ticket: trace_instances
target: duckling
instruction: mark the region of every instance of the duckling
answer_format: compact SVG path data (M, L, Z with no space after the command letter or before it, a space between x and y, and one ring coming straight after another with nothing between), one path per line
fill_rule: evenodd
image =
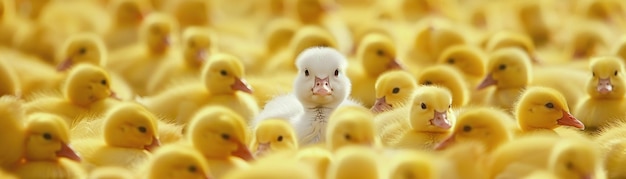
M355 145L361 145L375 147L378 143L377 135L375 134L374 121L374 115L366 108L359 106L344 106L336 109L329 118L328 124L328 128L326 131L326 146L331 151L336 151L346 146Z
M624 2L612 0L600 0L598 1L582 1L578 3L580 6L580 14L590 19L597 21L603 22L608 25L612 26L612 27L617 29L622 28L623 30L626 20L622 16L624 15L626 8L623 3Z
M468 81L468 85L473 87L478 85L486 73L486 68L487 58L485 53L479 48L475 46L471 45L455 45L447 48L440 55L437 60L438 64L446 64L454 67L461 72L462 76Z
M104 35L103 33L103 38L106 44L107 48L113 51L127 46L132 44L138 40L138 30L141 23L144 18L146 12L148 7L143 1L133 0L113 0L115 1L109 2L110 6L111 21L112 21L107 30Z
M488 52L493 52L499 49L510 47L515 47L523 49L529 56L534 64L540 63L540 60L534 45L532 38L524 34L510 31L499 31L494 34L490 37L488 39L485 50Z
M135 174L131 171L128 169L121 167L109 166L107 167L100 167L96 168L89 172L88 179L131 179L135 178Z
M395 70L380 75L376 81L375 87L376 95L376 101L372 107L371 110L373 113L378 114L393 110L400 109L405 106L411 101L413 93L418 87L416 81L412 75L408 72L400 70Z
M617 110L624 107L626 104L623 99L625 95L624 85L626 84L622 73L624 72L624 64L622 60L614 56L599 56L592 59L589 65L592 73L588 80L586 87L587 96L582 99L574 112L574 116L583 122L587 129L591 131L596 130L597 128L625 115L626 115L622 110Z
M271 159L266 161L256 163L252 165L248 168L242 169L236 169L229 172L222 177L225 179L235 179L258 178L289 178L310 179L314 179L319 178L313 170L313 169L304 163L296 161L288 160Z
M379 178L381 174L375 154L371 149L360 146L347 146L337 151L335 155L335 161L330 164L326 178L331 179L345 179L352 178L371 179L375 179Z
M402 68L396 59L396 50L392 40L387 36L375 33L371 33L364 37L364 38L357 50L357 57L360 63L360 65L348 69L347 74L353 84L353 87L350 95L367 107L373 106L375 99L375 92L374 88L376 80L381 74L388 71Z
M23 107L23 102L15 96L0 96L0 115L3 116L3 120L0 120L0 126L2 130L0 130L0 140L6 146L1 148L0 149L0 168L7 170L14 167L20 161L24 151L25 131L23 123L26 117L25 111Z
M344 54L347 54L352 49L353 39L347 24L335 14L330 12L335 5L334 2L319 0L297 0L295 1L287 1L288 15L289 15L303 24L310 25L314 25L326 29L335 40L336 38L337 49Z
M440 153L441 165L445 167L445 171L439 174L442 178L457 178L459 179L464 178L487 178L488 173L485 171L489 154L485 147L481 142L477 141L467 141L459 143L450 146Z
M121 75L128 82L138 95L143 96L147 95L146 87L150 77L146 75L151 75L163 64L168 60L171 60L173 54L174 36L177 32L178 24L173 18L166 14L158 13L150 13L142 23L138 32L140 41L136 44L128 47L111 52L110 62L107 64L107 68Z
M413 149L430 150L438 143L444 140L449 134L450 130L454 124L455 118L452 114L451 105L453 100L449 91L444 88L432 86L421 86L415 92L411 105L406 107L408 112L387 118L382 115L378 115L376 120L378 124L387 125L382 132L381 138L386 141L388 146ZM392 117L400 118L402 119L395 119Z
M305 163L309 167L313 169L317 175L321 178L325 178L328 172L328 168L329 168L331 163L335 162L335 158L332 152L322 147L306 147L297 151L295 158L298 161ZM347 146L350 147L356 147L354 146Z
M109 111L107 113L103 119L102 132L102 137L93 139L87 138L76 142L77 149L83 156L87 167L114 166L128 168L134 171L138 170L142 163L146 161L152 156L151 152L161 145L156 133L158 128L155 116L138 104L128 102L119 104Z
M391 179L412 178L423 178L428 179L439 178L441 170L438 166L440 163L436 157L430 153L416 150L405 150L400 152L390 159L390 164L387 170L387 177Z
M591 178L596 176L600 171L600 164L598 151L594 146L591 141L571 138L563 138L541 135L519 138L512 142L507 143L493 152L491 158L488 163L489 178L509 176L517 176L521 174L527 174L531 171L540 170L546 170L553 171L560 178Z
M220 53L211 55L207 63L203 65L202 69L201 78L202 83L195 83L183 84L165 91L155 96L143 99L143 104L153 112L179 124L186 124L194 113L198 111L201 107L211 105L221 105L232 109L248 121L258 114L259 108L253 96L248 94L253 92L251 88L244 79L244 70L241 61L236 57L229 54ZM179 107L172 108L172 104Z
M297 137L290 124L284 120L280 119L269 119L260 122L256 127L252 141L250 145L250 151L254 153L258 157L269 153L298 150L298 146Z
M253 160L252 155L245 144L247 132L246 125L243 118L230 109L218 106L209 106L196 113L190 122L186 136L193 147L199 151L203 155L209 166L209 170L215 178L222 178L228 171L239 168L247 168L250 166L243 160Z
M439 150L444 149L453 144L460 142L475 141L482 144L487 152L492 151L502 145L512 140L513 135L510 127L509 127L514 120L512 116L504 111L496 108L484 107L467 108L459 114L458 119L448 138L444 140L435 146L435 149Z
M43 113L36 113L29 116L25 123L26 140L25 141L25 151L24 155L25 161L16 167L14 172L21 178L82 178L86 177L86 172L78 163L81 159L73 149L69 145L69 128L65 121L60 117L55 115Z
M626 36L622 36L615 44L611 54L614 55L618 56L618 57L622 58L622 60L626 61Z
M450 46L468 43L464 35L456 29L452 28L450 24L445 23L431 22L433 24L423 25L419 27L405 57L403 58L404 62L408 67L417 68L424 66L430 65L435 63L437 59L446 48ZM413 71L417 71L417 69L409 69Z
M351 85L349 78L346 76L345 71L347 67L347 60L340 52L333 48L323 47L313 47L305 50L299 54L296 60L296 65L298 68L298 74L293 84L294 92L284 95L275 97L265 105L264 110L259 113L251 124L253 126L263 119L274 118L288 119L292 125L298 137L298 142L301 146L323 142L325 133L328 117L337 107L345 105L361 105L348 98Z
M522 132L543 131L551 131L560 126L568 126L580 129L584 129L585 125L571 114L564 96L559 92L551 88L537 86L539 87L530 87L525 90L519 98L515 108L515 113L519 128Z
M459 108L465 106L469 101L469 89L462 76L459 72L452 67L445 65L435 65L423 69L420 74L418 74L416 78L418 84L425 85L433 85L442 87L446 88L451 92L452 96L452 108Z
M547 14L550 14L546 8L547 5L541 1L532 1L527 3L521 3L516 15L520 25L525 33L529 35L532 39L534 44L540 45L544 45L549 42L552 34L548 19Z
M181 59L183 61L169 61L165 62L155 70L155 75L151 78L147 84L147 92L150 94L157 94L164 89L174 81L181 78L192 78L200 75L201 67L209 57L211 55L217 52L216 48L213 41L214 38L208 29L197 27L189 27L183 31L183 47L182 51L183 55Z
M16 75L17 75L14 70L3 61L0 61L0 96L9 95L17 96L21 96L21 84Z
M607 50L610 40L611 31L604 25L594 21L577 21L576 25L572 24L573 28L569 32L564 34L568 40L564 42L565 46L565 52L568 58L576 60L587 59L594 56L599 55L605 54Z
M80 64L73 67L70 71L63 87L63 94L61 97L53 96L45 96L39 97L28 102L25 107L27 113L44 112L55 114L63 117L71 127L75 120L85 115L92 114L98 114L103 113L116 102L112 99L108 99L115 95L110 88L110 78L107 72L102 68L89 64Z
M626 161L625 156L623 152L626 147L626 140L624 140L624 136L626 136L626 122L621 120L619 121L613 122L601 128L597 135L594 136L594 141L600 145L601 161L606 169L609 178L621 178L626 176L626 173L620 168Z
M168 4L170 9L169 8L169 13L173 15L179 23L181 28L186 28L192 26L209 26L212 22L212 16L213 10L211 6L212 4L206 1L196 0L187 0L183 1L177 2L172 2Z
M147 170L145 178L154 179L161 178L165 179L170 178L209 178L211 175L208 166L201 153L190 146L183 144L169 144L161 147L156 150L152 158L150 158L146 165Z

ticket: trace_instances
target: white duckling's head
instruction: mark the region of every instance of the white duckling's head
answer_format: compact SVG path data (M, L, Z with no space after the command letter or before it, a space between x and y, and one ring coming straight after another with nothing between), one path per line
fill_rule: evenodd
M60 117L52 114L42 113L34 113L26 120L26 131L25 152L24 156L27 161L40 161L44 160L53 161L57 161L58 157L65 157L77 161L81 160L77 153L69 147L69 128L66 122Z
M298 69L298 75L295 80L294 84L295 94L305 108L324 107L329 107L333 108L337 106L347 98L351 89L351 82L344 72L347 68L347 60L340 52L335 49L326 47L313 47L305 50L299 54L296 61L296 65Z
M95 34L89 33L84 33L71 36L65 42L61 48L59 55L60 64L58 64L57 69L59 71L64 71L70 69L74 64L83 63L88 63L99 66L104 66L105 62L105 58L104 56L106 52L104 52L105 48L103 40Z

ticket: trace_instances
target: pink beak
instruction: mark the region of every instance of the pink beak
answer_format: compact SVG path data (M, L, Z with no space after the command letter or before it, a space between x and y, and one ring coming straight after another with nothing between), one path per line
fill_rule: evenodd
M493 77L491 73L489 73L478 86L477 89L478 90L479 90L483 89L492 85L496 85L497 83L497 82Z
M114 91L110 91L112 92L110 93L109 97L114 99L117 100L121 101L122 99L118 96L117 95Z
M315 85L312 90L313 91L313 95L317 95L324 96L331 95L333 90L329 82L329 77L327 77L323 79L321 79L317 77L315 77Z
M380 113L391 110L393 109L392 105L387 103L386 101L386 97L384 96L382 97L377 99L375 103L370 110L374 113Z
M236 143L237 145L237 150L233 152L232 151L232 155L240 158L246 161L250 161L254 159L253 155L251 153L247 147L241 142L237 140L231 139L231 141Z
M261 156L268 152L270 149L270 143L268 142L266 143L259 143L259 144L255 153L255 156Z
M440 143L435 146L435 150L443 150L447 148L456 142L455 136L454 132L452 135Z
M231 85L231 89L235 90L239 90L244 92L252 94L251 93L253 92L251 86L249 86L245 80L239 78L235 78L235 80L234 84Z
M596 90L597 90L598 93L603 94L607 94L613 91L612 85L610 79L611 78L604 78L606 79L599 78L599 79Z
M68 145L66 143L62 143L61 145L61 149L60 150L56 152L57 157L63 157L76 161L80 162L81 160L81 159L77 153Z
M64 71L70 68L73 64L73 62L71 58L67 58L69 59L66 59L57 66L57 71Z
M152 152L161 145L160 140L155 137L157 136L153 136L152 141L152 143L146 146L144 146L144 149L150 152Z
M206 50L199 50L196 54L196 61L198 64L202 64L205 60L207 58L207 54Z
M392 60L387 66L388 69L391 70L402 70L404 69L400 63L397 63L399 62L395 59L392 59Z
M562 118L558 119L557 122L558 125L569 126L575 127L580 129L584 131L585 127L583 123L577 119L572 115L568 112L563 110L563 114Z
M447 115L446 111L442 112L437 112L435 109L434 114L434 118L430 120L431 125L444 129L450 129L451 127L451 125L448 119L447 120Z

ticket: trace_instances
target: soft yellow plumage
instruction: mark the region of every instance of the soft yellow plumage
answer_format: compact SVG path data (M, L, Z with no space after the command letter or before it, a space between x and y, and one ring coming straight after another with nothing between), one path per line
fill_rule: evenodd
M372 113L364 107L358 106L344 106L336 109L329 117L326 132L326 147L331 151L335 151L347 146L358 145L374 147L378 145L378 135L376 135L374 124L374 117Z
M256 125L250 146L250 151L254 153L258 157L268 154L277 152L294 151L298 149L298 145L297 138L294 131L292 126L286 121L282 119L268 119L262 121L257 125Z
M375 87L376 95L376 104L375 102L371 109L375 114L383 113L387 111L391 111L395 110L400 109L407 105L411 102L413 93L417 88L418 86L415 79L409 72L398 70L392 71L380 75L376 81Z

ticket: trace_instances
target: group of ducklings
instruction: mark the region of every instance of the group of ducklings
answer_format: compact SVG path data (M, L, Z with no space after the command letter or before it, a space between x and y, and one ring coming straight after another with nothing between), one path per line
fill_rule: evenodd
M626 54L626 2L619 0L530 0L526 1L442 0L167 0L0 0L0 129L0 178L290 178L366 179L387 178L577 178L581 179L626 178L626 83L624 74ZM257 118L265 110L291 114L268 103L280 95L306 88L297 85L302 74L309 76L309 70L331 67L327 64L297 65L303 51L319 47L334 49L346 58L347 68L333 68L335 77L346 74L348 80L316 79L312 93L333 96L341 88L349 91L349 100L356 103L331 107L330 115L317 118L322 120L321 138L313 145L298 138L303 128L278 117ZM320 55L314 58L336 58Z

